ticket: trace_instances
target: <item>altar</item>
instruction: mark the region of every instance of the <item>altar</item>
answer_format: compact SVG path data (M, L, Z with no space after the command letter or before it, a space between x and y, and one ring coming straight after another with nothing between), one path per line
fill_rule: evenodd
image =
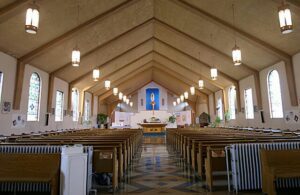
M138 125L140 125L143 129L143 133L160 133L165 132L165 131L167 124L165 123L138 123Z

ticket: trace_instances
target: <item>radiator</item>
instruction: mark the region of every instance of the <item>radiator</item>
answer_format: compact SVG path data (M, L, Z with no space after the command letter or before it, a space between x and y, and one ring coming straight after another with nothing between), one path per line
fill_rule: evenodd
M40 182L41 183L32 183L10 182L0 182L0 192L15 192L13 191L20 192L50 192L50 186L49 184ZM61 147L63 146L0 146L0 153L38 153L36 154L43 153L61 153ZM92 183L92 163L93 147L91 146L84 146L84 152L88 154L88 164L87 171L88 175L87 188L87 192L91 191Z
M261 168L260 153L260 149L263 148L270 150L279 150L300 149L300 142L281 142L276 143L260 143L238 144L234 144L230 146L226 147L227 161L227 171L228 175L231 171L232 177L232 181L233 189L237 192L241 190L258 190L262 188L261 180ZM300 179L295 178L293 179L280 179L276 181L276 185L280 188L289 188L300 187ZM230 180L228 180L228 188L230 192Z

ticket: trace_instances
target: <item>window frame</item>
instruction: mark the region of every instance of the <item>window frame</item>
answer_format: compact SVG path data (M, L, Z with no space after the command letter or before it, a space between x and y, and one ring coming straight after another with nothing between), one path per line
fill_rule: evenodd
M269 108L270 114L270 118L273 119L279 119L284 117L283 109L283 105L281 89L280 77L279 72L275 69L274 69L270 71L267 76L267 80L268 98ZM280 99L280 109L281 113L278 113L274 114L275 112L273 108L274 108L274 104L277 104L274 101L274 96L270 94L272 93L272 92L270 88L271 83L270 82L270 77L275 73L276 73L278 77L278 85L280 85L275 87L275 88L279 88L279 91L277 91L281 94L276 94L276 97Z
M220 119L221 120L225 119L224 118L223 108L223 104L222 97L219 97L217 100L217 108L216 106L217 110L217 115ZM220 103L220 109L219 106L219 101Z
M72 91L71 95L72 101L72 121L74 122L78 122L79 118L79 100L80 94L78 89L77 88L73 88ZM75 98L73 97L75 92L76 94L77 92L76 99L76 104L78 105L74 106L74 100Z
M63 122L64 116L64 92L59 90L56 90L56 94L55 105L55 122ZM58 119L57 112L58 114L57 110L58 106L57 103L58 93L61 93L62 94L61 103L61 116L58 120L57 117Z
M229 88L228 91L228 103L230 120L235 120L236 118L236 104L237 92L234 86L233 86ZM233 91L235 92L234 95L234 97L233 96ZM235 99L233 101L232 98L233 98ZM232 108L234 108L233 110L232 112ZM233 116L235 117L232 117Z
M0 103L2 103L2 92L3 88L4 74L1 70L0 73Z
M255 118L254 114L254 110L253 95L253 90L252 88L248 88L244 90L244 96L245 112L245 118L248 120L254 119ZM252 106L249 107L248 103L247 92L249 90L251 90L251 100ZM251 108L251 116L248 115L250 115L249 112L248 108Z
M29 84L28 92L29 92L28 96L27 113L27 121L30 122L39 122L40 118L40 110L41 98L42 84L42 80L40 76L37 72L33 72L30 77ZM37 108L36 119L30 119L29 111L29 107L30 101L32 98L30 98L30 93L32 85L31 80L32 82L32 78L35 74L38 77L39 81L39 93L37 103L38 101L37 106L38 104Z

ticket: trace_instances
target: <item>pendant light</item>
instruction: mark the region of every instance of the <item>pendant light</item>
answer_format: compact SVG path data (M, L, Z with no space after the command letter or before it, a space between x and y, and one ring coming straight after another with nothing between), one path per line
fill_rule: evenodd
M108 90L110 89L110 84L112 83L108 80L105 80L104 85L105 85L105 89Z
M217 69L214 65L214 56L212 56L212 62L213 64L210 70L211 78L213 80L217 80L218 73ZM213 35L211 34L210 33L211 43L213 46L212 42L213 44Z
M200 79L198 82L199 88L200 89L204 89L204 81Z
M282 4L278 9L278 13L279 19L280 29L282 33L283 34L287 34L292 32L293 31L293 27L292 20L291 11L288 4L287 4L285 0L282 0Z
M98 69L94 69L93 72L93 77L94 81L98 81L98 80L100 76L100 70Z
M76 42L76 45L74 49L73 48L71 58L72 62L72 66L75 67L79 67L80 63L80 49L79 51L78 46ZM79 4L78 2L77 11L77 27L79 24ZM77 40L75 41L77 42Z
M39 8L35 3L35 1L32 2L34 3L30 5L26 12L25 29L26 32L30 34L36 34L39 26Z
M180 99L182 103L184 100L184 95L180 95Z
M123 96L123 93L121 92L119 92L119 100L122 100Z
M188 99L189 93L188 92L184 92L184 98L187 99Z
M127 97L125 96L127 95L123 95L123 102L126 102Z
M195 95L195 87L193 85L191 88L190 86L190 91L191 95Z
M218 72L216 68L214 67L212 67L211 70L211 79L213 80L217 80Z
M241 50L240 49L237 45L236 42L236 35L234 30L234 37L235 45L232 50L232 57L234 65L237 66L242 64ZM234 4L232 4L233 21L233 26L235 26L235 15Z
M130 102L130 107L133 107L133 102Z
M180 98L177 98L177 103L179 106L180 102Z
M177 105L175 100L173 103L174 108L176 105Z
M113 88L113 95L116 96L118 95L118 88Z
M129 99L126 99L126 104L128 105L130 101Z

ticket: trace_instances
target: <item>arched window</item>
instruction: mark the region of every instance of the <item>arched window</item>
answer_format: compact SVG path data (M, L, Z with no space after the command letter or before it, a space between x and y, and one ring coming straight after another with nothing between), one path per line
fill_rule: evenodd
M270 117L273 118L283 118L283 114L282 101L281 91L280 80L279 75L277 70L272 70L269 74L267 79L268 85L269 106L270 110Z
M55 120L56 122L60 122L63 121L64 111L64 93L61 91L56 91L56 99L55 114Z
M89 121L90 119L90 113L91 115L90 110L90 101L89 100L85 100L84 115L84 119L85 121Z
M79 91L77 89L73 88L72 91L72 105L73 117L73 121L78 121L79 115Z
M37 73L33 73L31 76L30 80L29 91L28 104L27 121L39 121L40 102L41 85L41 81L40 77Z
M3 74L0 70L0 104L2 101L2 93L3 79Z
M244 94L245 111L246 120L247 119L254 119L254 108L253 103L252 88L248 88L250 89L245 89Z
M236 119L236 90L234 86L233 86L229 88L228 93L229 107L229 111L230 119Z
M218 98L217 103L217 116L221 119L219 120L223 120L223 108L222 99L220 98Z

